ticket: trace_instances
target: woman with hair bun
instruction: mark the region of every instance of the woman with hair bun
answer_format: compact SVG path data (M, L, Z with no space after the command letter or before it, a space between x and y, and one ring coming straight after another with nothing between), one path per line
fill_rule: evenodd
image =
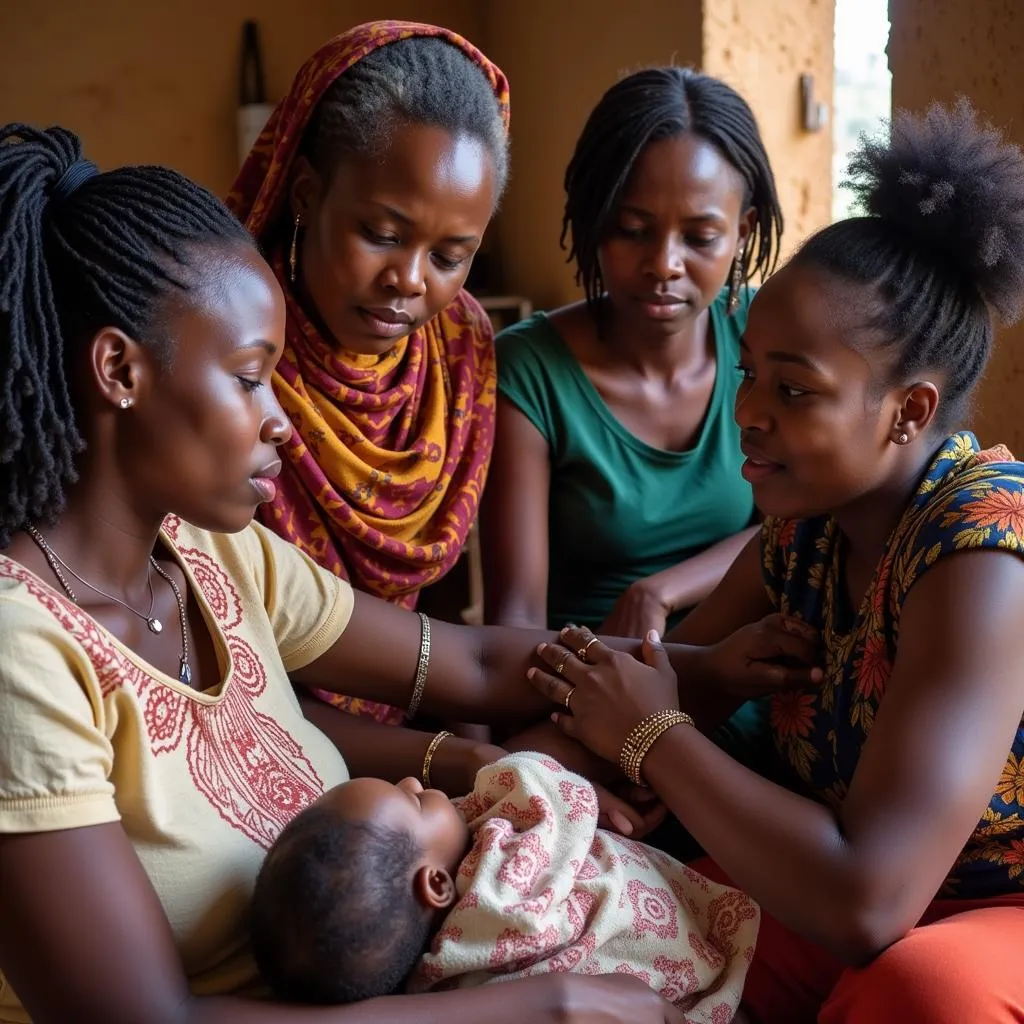
M759 631L774 612L797 617L820 637L824 682L774 694L770 712L778 783L756 776L707 740L684 712L693 699L693 679L674 673L656 636L647 638L642 666L571 628L540 655L553 670L530 673L540 690L572 710L556 717L564 730L650 787L709 854L699 870L747 891L763 908L761 931L743 1002L759 1022L1007 1022L1024 1020L1024 669L1024 466L1002 445L984 449L962 426L992 347L995 322L1015 319L1024 304L1024 156L961 104L895 118L891 141L864 143L850 168L865 214L819 231L754 297L741 347L742 384L735 403L747 478L767 519L715 590L685 621L686 640L706 644Z

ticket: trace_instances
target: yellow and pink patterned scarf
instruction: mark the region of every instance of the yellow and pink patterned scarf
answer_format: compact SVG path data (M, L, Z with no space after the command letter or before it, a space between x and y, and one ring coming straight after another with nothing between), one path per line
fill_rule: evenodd
M456 563L477 514L493 444L496 370L490 321L475 301L464 291L434 319L379 358L340 351L319 333L285 274L285 237L267 254L287 301L287 343L274 380L275 392L296 429L283 452L285 465L275 501L260 510L265 524L356 587L406 607L414 608L420 589L442 577ZM359 26L324 44L298 71L289 93L278 105L246 161L227 201L259 242L271 242L281 220L291 170L306 127L320 98L339 76L376 48L413 36L443 37L481 67L493 88L508 127L508 84L502 72L465 39L441 27L383 20ZM345 709L393 722L401 718L394 710L346 698L331 698Z

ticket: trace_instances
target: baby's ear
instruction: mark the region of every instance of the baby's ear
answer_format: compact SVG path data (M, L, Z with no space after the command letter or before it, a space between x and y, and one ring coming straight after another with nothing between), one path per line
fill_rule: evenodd
M423 865L415 873L413 879L414 892L419 902L425 907L432 910L442 910L452 906L456 899L456 889L454 880L447 869Z

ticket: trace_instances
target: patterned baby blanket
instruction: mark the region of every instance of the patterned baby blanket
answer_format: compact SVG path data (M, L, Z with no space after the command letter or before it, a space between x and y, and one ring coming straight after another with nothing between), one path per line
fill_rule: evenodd
M474 836L472 847L456 874L457 901L410 980L409 991L471 986L556 971L590 974L622 972L637 976L685 1011L694 1024L728 1024L736 1012L758 932L760 914L757 905L740 891L709 881L663 853L597 827L598 808L594 787L550 758L537 754L513 754L478 772L474 792L458 802Z

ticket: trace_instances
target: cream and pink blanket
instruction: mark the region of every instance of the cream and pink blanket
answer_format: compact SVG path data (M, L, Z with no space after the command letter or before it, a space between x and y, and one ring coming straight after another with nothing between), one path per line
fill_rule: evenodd
M471 850L460 866L456 880L458 899L410 980L410 991L468 986L556 971L590 974L622 972L637 976L687 1013L688 1021L727 1024L736 1012L757 936L760 915L757 905L741 892L709 881L661 852L597 827L598 808L593 786L551 759L535 754L513 754L479 772L474 792L458 802L474 836Z

